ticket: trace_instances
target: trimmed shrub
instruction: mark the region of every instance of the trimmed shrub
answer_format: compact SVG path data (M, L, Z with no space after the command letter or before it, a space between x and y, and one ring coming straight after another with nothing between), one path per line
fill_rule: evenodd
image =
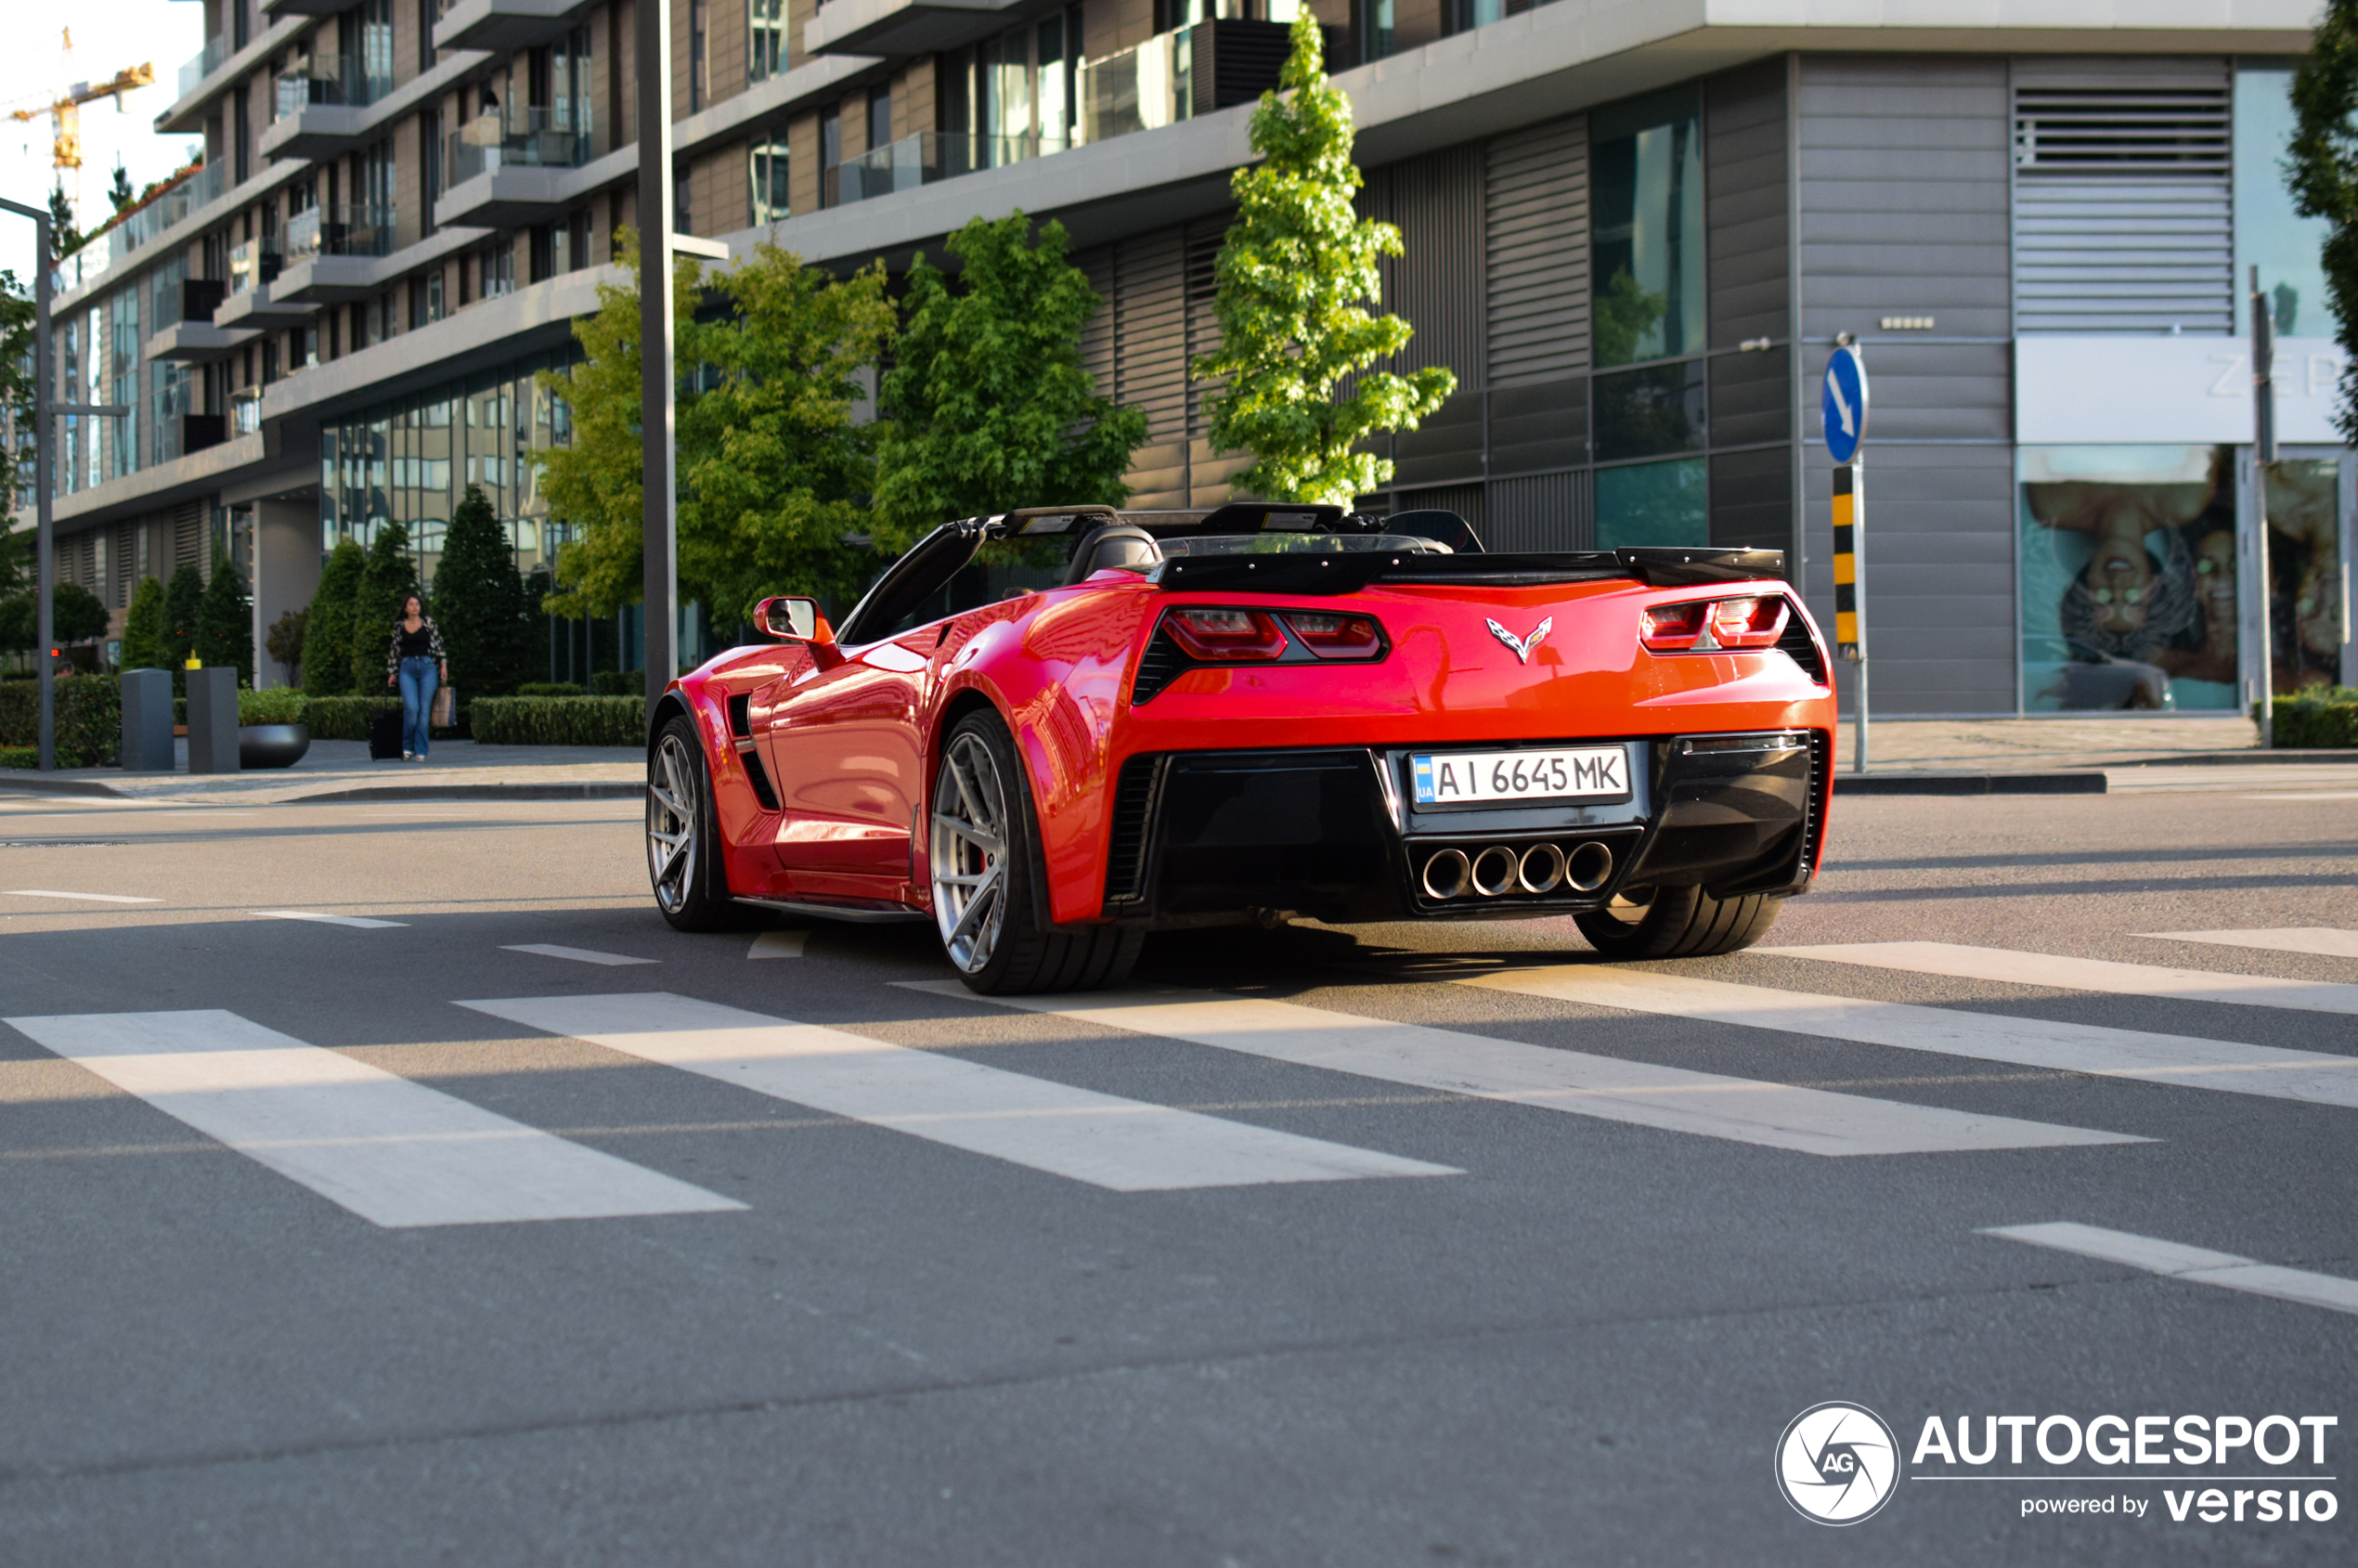
M371 715L382 710L400 711L401 704L397 696L317 696L306 699L302 719L315 739L367 741Z
M2358 688L2309 687L2295 697L2278 700L2274 708L2274 745L2278 748L2358 748Z
M345 695L353 693L354 614L366 556L360 546L348 537L341 538L327 559L306 618L303 667L303 689L312 696Z
M39 752L36 746L0 746L0 768L37 769L39 764Z
M121 700L119 685L111 679L75 675L60 677L54 682L57 757L59 767L92 767L113 761L120 745ZM38 688L34 682L11 682L0 689L0 747L38 747Z
M586 695L585 689L578 683L561 681L548 682L527 682L518 684L514 694L523 697L566 697Z
M643 746L647 738L644 696L628 696L517 697L476 699L469 708L474 742L484 745L614 746Z
M308 700L300 690L279 687L261 691L242 690L239 693L239 722L242 725L304 723Z
M590 683L592 694L600 696L624 696L637 694L643 700L644 674L641 671L601 671L592 673Z

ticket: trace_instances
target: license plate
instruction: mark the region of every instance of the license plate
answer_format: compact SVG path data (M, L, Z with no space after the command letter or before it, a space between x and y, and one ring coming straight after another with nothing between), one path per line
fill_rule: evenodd
M1614 746L1562 749L1412 755L1413 797L1419 806L1562 798L1626 797L1630 792L1626 749Z

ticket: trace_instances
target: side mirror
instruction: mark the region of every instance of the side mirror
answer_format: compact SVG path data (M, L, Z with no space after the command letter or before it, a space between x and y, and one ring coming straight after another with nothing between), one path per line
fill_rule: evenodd
M815 599L804 596L781 596L765 599L755 607L752 618L757 630L774 640L833 645L834 635Z

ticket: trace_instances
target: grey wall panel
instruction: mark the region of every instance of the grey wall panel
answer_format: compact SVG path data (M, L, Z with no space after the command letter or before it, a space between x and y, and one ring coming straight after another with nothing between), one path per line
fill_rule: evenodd
M1083 327L1081 337L1082 360L1100 395L1113 397L1117 389L1114 346L1117 308L1114 249L1108 245L1076 255L1073 262L1084 274L1099 298L1099 309Z
M1870 383L1869 447L1891 440L2009 439L2011 434L2011 347L2007 343L1966 343L1913 342L1902 337L1877 339L1871 330L1864 350ZM1804 349L1805 387L1819 388L1832 350L1825 343L1809 343ZM1821 405L1814 395L1804 402L1804 434L1812 444L1822 440Z
M1562 380L1493 390L1489 395L1489 473L1500 476L1572 467L1588 462L1587 415L1588 382L1586 377L1576 376Z
M1593 495L1589 473L1583 472L1491 481L1486 490L1484 544L1492 551L1574 551L1594 548Z
M1404 237L1404 254L1381 260L1382 310L1401 316L1416 330L1408 344L1388 368L1403 372L1441 365L1455 371L1460 389L1483 385L1484 155L1481 144L1469 144L1368 172L1358 202L1363 214L1397 226Z
M1485 472L1483 399L1479 391L1459 391L1415 430L1400 430L1392 437L1391 453L1395 463L1393 485L1403 486L1437 484L1456 480L1480 480Z
M1791 346L1781 344L1769 350L1716 356L1709 362L1709 421L1711 443L1717 447L1743 446L1760 442L1788 440L1791 430Z
M1476 483L1460 485L1398 490L1390 499L1390 512L1395 513L1420 509L1436 509L1453 512L1467 522L1487 547L1485 486Z
M1188 226L1185 236L1185 314L1188 365L1217 353L1224 338L1216 312L1217 278L1216 264L1229 221L1228 214ZM1209 417L1203 404L1225 386L1225 378L1208 381L1191 381L1188 392L1188 434L1198 441L1208 436Z
M2009 337L2009 99L2005 61L1973 58L1895 57L1805 57L1801 63L1800 142L1804 336L1825 339L1843 330L1872 334L1884 315L1933 316L1942 336Z
M1783 445L1747 451L1712 454L1708 462L1709 541L1713 546L1788 551L1792 545L1792 447Z
M1788 220L1786 61L1779 58L1709 80L1704 89L1710 344L1729 348L1750 338L1788 336Z
M1148 417L1148 442L1158 444L1185 440L1185 235L1176 228L1154 232L1121 243L1116 250L1117 304L1115 317L1117 402L1144 409Z
M1492 388L1554 382L1589 364L1589 261L1587 120L1577 116L1497 138L1489 145L1484 170L1486 371Z

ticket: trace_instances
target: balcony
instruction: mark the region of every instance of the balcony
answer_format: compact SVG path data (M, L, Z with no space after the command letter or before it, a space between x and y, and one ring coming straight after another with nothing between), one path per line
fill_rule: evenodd
M822 171L822 205L834 207L876 198L988 168L1003 166L1068 149L1073 144L1060 136L974 136L924 132L911 136Z
M228 294L214 313L213 321L217 328L267 330L301 325L310 320L319 309L317 303L292 303L273 298L275 284L263 284Z
M222 328L209 319L171 322L148 339L142 350L147 360L188 364L208 363L225 358L261 334L253 328Z
M295 16L315 17L332 17L352 8L353 0L260 0L262 12L275 23Z
M181 308L178 318L183 321L210 323L226 298L227 287L225 279L183 279L179 288Z
M1144 130L1149 130L1258 99L1263 92L1276 88L1289 45L1288 27L1276 22L1225 19L1204 21L1156 36L1133 48L1085 63L1081 71L1078 91L1084 141L1093 143Z
M804 27L798 55L845 54L900 57L952 49L1003 31L1019 0L828 0Z
M179 455L185 455L223 444L227 438L227 419L222 414L186 413L179 416Z
M186 98L210 75L226 62L231 53L227 34L216 34L207 39L202 49L179 68L176 98Z
M214 164L196 171L130 214L112 231L116 251L127 253L152 240L197 211L221 197L228 187L223 167Z
M265 157L315 159L331 156L356 144L371 129L366 109L391 93L394 84L389 60L355 56L315 55L277 78L274 120L260 137L259 148Z
M548 44L567 31L592 8L593 0L454 0L433 27L433 44L439 49L464 48L505 53Z
M331 303L356 298L374 292L374 261L396 249L399 241L395 213L390 207L341 205L314 207L294 215L287 222L285 266L273 289L278 299L292 304Z
M229 433L233 437L253 434L259 431L263 388L257 385L246 387L231 394L228 418Z
M586 100L566 122L542 108L487 113L465 124L447 138L445 167L448 187L434 206L436 227L459 225L499 228L546 219L567 200L564 173L589 162L593 151Z
M266 240L250 240L231 249L229 254L228 293L233 296L270 282L279 275L281 260L276 240L274 237Z

